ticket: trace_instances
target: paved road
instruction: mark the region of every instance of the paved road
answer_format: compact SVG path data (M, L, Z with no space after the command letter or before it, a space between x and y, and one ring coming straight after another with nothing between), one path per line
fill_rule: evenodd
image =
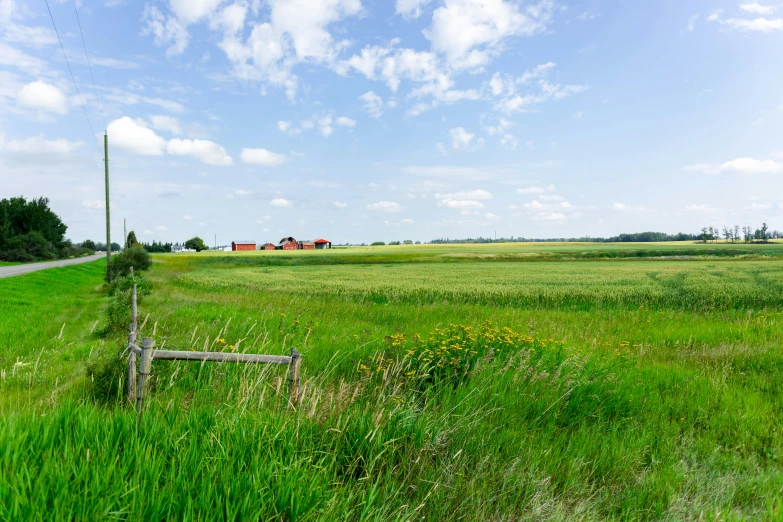
M8 266L0 266L0 278L9 277L46 269L56 267L61 267L71 265L80 264L100 259L106 259L106 253L101 254L97 254L80 258L56 261L24 264Z

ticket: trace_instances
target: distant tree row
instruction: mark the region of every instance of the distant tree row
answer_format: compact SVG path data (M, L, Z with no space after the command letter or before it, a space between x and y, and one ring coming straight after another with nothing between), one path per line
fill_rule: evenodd
M755 229L748 225L741 227L736 224L733 228L725 226L721 229L711 226L702 228L702 232L699 238L704 243L711 242L717 242L721 239L728 243L735 243L740 242L749 243L758 242L763 243L767 242L771 239L783 238L783 232L776 230L770 231L767 224L763 223L761 227Z
M405 244L403 245L410 245L414 244L414 240L404 240L402 241L392 241L388 243L388 245L393 246ZM386 243L382 241L378 241L371 243L370 247L371 246L379 246L386 245ZM416 240L415 244L421 244L421 242ZM364 246L364 244L361 245Z
M64 236L67 228L58 215L49 208L49 200L45 198L26 200L23 196L0 200L0 261L25 262L71 258L93 253L91 249L85 248L80 245L75 245Z

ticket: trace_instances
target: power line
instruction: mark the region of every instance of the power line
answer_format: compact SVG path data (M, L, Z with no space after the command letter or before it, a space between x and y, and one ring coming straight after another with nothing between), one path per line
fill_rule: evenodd
M102 106L98 95L92 70L81 25L76 4L76 0L73 0L74 9L76 14L77 21L79 28L82 41L93 86L94 91L98 105L99 111L104 128L106 130L106 125L104 117L102 111Z
M61 40L51 11L47 0L45 2L54 28L68 69L74 85L90 129L91 133L100 153L100 146L98 145L97 138L92 126L76 82L69 63Z

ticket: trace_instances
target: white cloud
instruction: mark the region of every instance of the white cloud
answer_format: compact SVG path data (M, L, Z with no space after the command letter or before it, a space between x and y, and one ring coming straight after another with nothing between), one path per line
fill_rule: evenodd
M105 201L103 200L88 199L82 201L82 206L88 209L93 210L101 210L105 208Z
M691 32L695 30L695 24L699 17L698 15L694 15L689 18L688 23L686 29Z
M188 221L189 221L193 219L193 216L189 214L184 214L182 218L183 220Z
M438 206L451 209L470 210L484 209L484 204L479 201L471 200L461 200L445 199L438 202Z
M282 208L292 208L293 206L293 202L287 199L283 198L276 198L270 201L271 206Z
M637 214L646 212L646 208L642 206L633 206L622 203L617 203L617 202L612 205L612 209L621 212L626 213Z
M246 189L237 189L236 191L235 189L235 194L239 196L247 196L252 194L252 191L244 190Z
M292 125L290 121L279 121L278 120L277 125L280 131L286 133L291 129L291 125Z
M221 166L229 166L233 164L233 160L227 153L223 147L209 140L205 140L195 139L195 140L175 138L169 141L166 148L168 153L174 155L186 155L193 156L206 164Z
M70 154L83 146L83 141L74 142L66 139L47 140L41 135L19 140L12 140L6 141L5 135L0 134L0 151L12 156L66 156Z
M499 136L504 134L516 124L504 118L500 118L497 126L493 126L489 125L483 127L484 131L491 136L499 135Z
M431 0L396 0L396 13L408 18L418 18L421 14L422 8L429 4Z
M542 194L547 191L545 188L538 186L532 186L530 187L518 188L517 193L525 195L538 194Z
M776 10L776 6L770 5L762 5L755 1L746 3L740 5L740 7L743 11L748 12L754 14L767 15L771 14Z
M783 18L764 18L762 15L755 18L722 18L723 10L718 10L706 19L711 22L716 22L730 29L759 32L768 33L775 31L783 31ZM755 2L740 5L742 10L750 14L765 15L770 15L775 11L775 6L762 5Z
M157 130L169 132L176 135L181 134L182 130L180 125L176 118L170 116L160 115L154 115L150 117L152 127Z
M369 91L358 98L364 102L362 107L363 111L373 118L378 119L384 113L384 104L383 99L372 91Z
M19 106L26 108L45 111L60 114L66 114L68 111L68 105L66 96L58 87L41 81L37 81L24 85L17 94L17 102Z
M329 137L333 132L333 128L331 125L332 121L333 121L331 116L325 116L319 119L318 123L321 133L325 137Z
M155 44L159 46L167 46L166 55L171 56L182 54L187 47L190 39L189 34L185 26L177 19L173 17L165 17L161 11L156 7L147 4L144 10L142 19L144 24L143 35L152 35L154 39Z
M443 194L439 193L434 194L436 199L455 200L463 200L467 199L480 200L488 200L493 198L493 195L488 191L481 189L477 189L475 190L465 191L453 193L447 193Z
M349 127L347 128L352 128L356 125L356 121L352 119L347 117L341 116L336 119L336 123L338 126Z
M529 36L545 30L555 8L554 0L542 0L523 9L515 2L500 0L445 0L443 5L434 11L431 25L423 34L431 41L433 50L445 56L450 66L455 69L477 69L484 66L501 51L503 40L512 36Z
M158 135L152 130L148 128L138 121L126 116L108 123L107 132L109 139L109 145L113 147L115 146L134 154L156 156L163 155L166 144L166 140Z
M333 206L340 209L347 208L348 206L348 204L344 202L339 201L335 201L334 203L333 201Z
M752 203L750 206L750 210L755 211L759 211L770 210L774 207L770 204L756 203Z
M368 210L381 212L388 213L396 213L401 212L405 210L405 208L399 204L395 202L389 201L382 201L375 203L366 205Z
M157 232L158 231L164 231L168 230L168 227L164 225L160 225L156 227Z
M779 162L771 159L767 160L763 160L747 158L740 158L720 164L697 164L684 167L684 170L697 172L701 172L714 175L732 173L743 174L778 174L783 173L783 162Z
M693 212L698 212L709 213L717 211L715 208L704 205L691 204L686 206L686 210Z
M568 219L564 213L560 212L539 212L532 216L533 219L539 221L545 221L562 222Z
M467 151L475 150L483 145L483 139L479 138L474 143L475 134L468 132L462 127L457 127L449 130L452 144L452 148L456 150Z
M284 155L272 152L262 148L249 149L251 148L243 148L240 156L242 161L246 164L268 166L277 166L283 164L286 159Z
M49 72L50 68L44 60L30 55L23 52L0 41L0 65L4 65L10 67L14 67L34 75L39 75Z

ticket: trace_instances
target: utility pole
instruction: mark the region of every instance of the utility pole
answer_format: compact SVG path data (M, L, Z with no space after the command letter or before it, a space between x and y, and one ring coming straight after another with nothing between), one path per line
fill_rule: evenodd
M109 278L109 272L111 257L110 219L109 174L108 145L108 136L105 131L104 138L104 147L105 179L105 191L106 223L106 242L107 264L107 281Z
M214 241L215 251L217 246L216 243L216 233L214 236Z

